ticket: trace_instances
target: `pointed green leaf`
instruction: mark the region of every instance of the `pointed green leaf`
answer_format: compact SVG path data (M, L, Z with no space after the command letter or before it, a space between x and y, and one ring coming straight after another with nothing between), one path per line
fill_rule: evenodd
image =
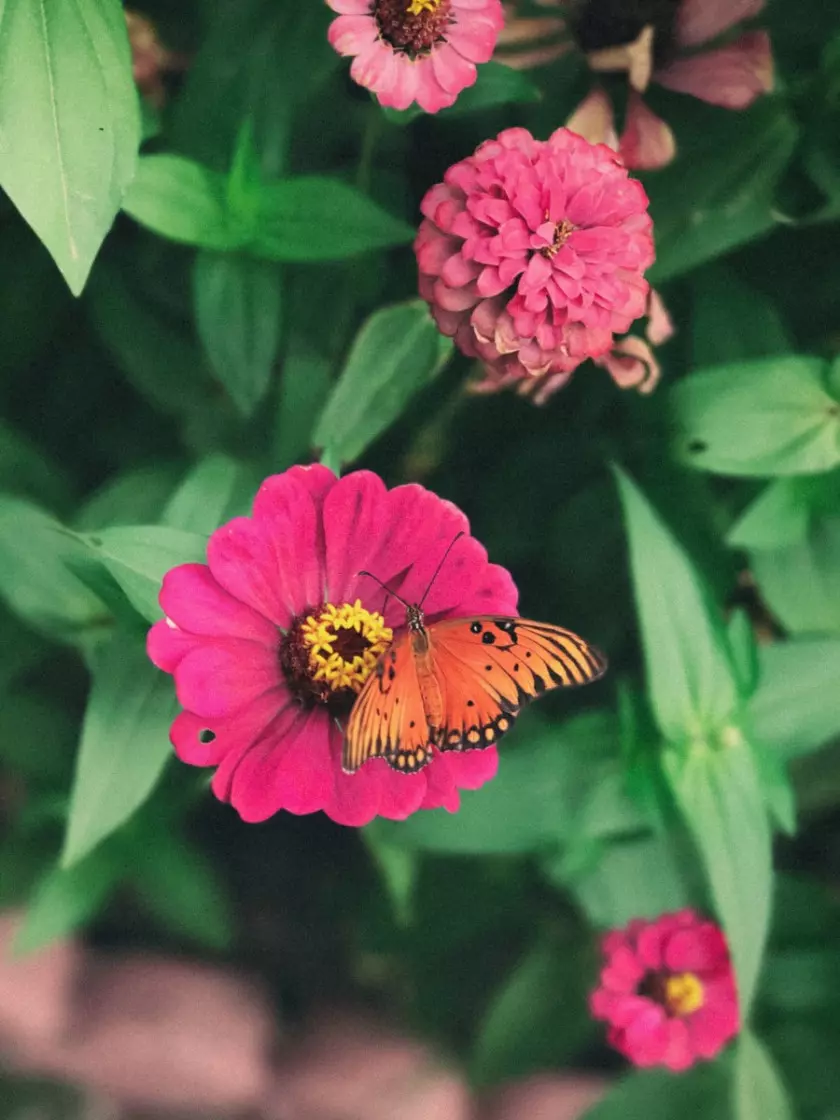
M726 933L737 977L741 1014L746 1021L755 989L768 931L772 893L771 837L760 779L751 749L736 727L729 727L713 742L695 741L687 749L669 748L662 755L665 772L701 855L718 914Z
M735 1064L733 1092L734 1120L794 1120L792 1105L773 1061L765 1047L751 1031L744 1031L739 1037Z
M123 872L122 862L113 851L103 848L69 868L55 867L40 881L29 904L23 923L15 939L13 948L16 953L28 953L72 933L96 915Z
M825 363L817 358L789 355L728 364L694 374L678 383L670 394L679 430L675 448L679 457L690 466L723 474L751 476L783 475L825 471L840 464L840 403L827 389Z
M584 1113L582 1120L691 1120L729 1120L729 1087L725 1069L721 1063L698 1063L693 1068L677 1075L665 1070L643 1070L630 1073L614 1084L605 1097L596 1105Z
M248 473L242 464L229 456L219 453L213 453L200 461L187 474L172 494L163 511L161 519L163 525L179 530L199 534L210 534L224 521L229 506Z
M314 441L317 446L330 447L344 463L354 460L401 415L416 392L435 377L451 353L451 342L441 336L424 303L419 299L379 309L364 323L355 339L343 369L315 429Z
M754 549L749 554L750 566L763 597L772 612L790 633L803 635L840 634L840 516L811 517L806 538L774 550Z
M757 742L764 744L782 759L787 760L812 752L840 735L840 690L836 687L840 678L840 639L812 639L802 638L761 646L758 652L760 671L759 686L749 705L750 726Z
M697 571L649 502L627 475L616 467L615 472L624 511L635 595L643 642L649 694L661 733L671 741L698 738L725 725L740 702L737 686L721 620L717 616Z
M178 710L171 681L151 664L142 645L132 643L124 634L118 634L110 644L98 650L92 663L93 683L85 715L72 790L62 863L66 867L83 859L105 838L127 821L151 793L170 755L169 728Z
M0 152L0 184L46 246L74 294L81 293L95 256L119 209L124 192L135 172L140 135L140 119L123 8L116 0L76 0L72 3L49 4L46 0L6 0L0 7Z
M332 362L313 345L310 339L294 334L283 360L274 437L273 460L277 468L286 467L295 462L313 446L313 431L331 388Z
M322 176L299 176L264 185L260 190L256 236L248 248L256 255L280 262L301 262L341 260L367 251L409 243L417 232L414 227L391 215L358 189L333 178Z
M193 273L195 313L198 332L213 370L242 415L248 418L264 397L269 386L281 332L282 276L278 265L241 254L204 251L197 255Z
M809 511L807 504L803 501L798 478L779 478L770 483L748 507L727 534L727 543L734 548L769 550L786 546L804 539L808 531Z
M121 588L135 609L148 621L155 621L163 615L157 602L161 581L168 570L180 564L193 562L202 563L206 560L206 537L172 528L157 526L119 526L80 536L90 548L88 560L92 558L103 565Z
M137 174L124 200L123 208L132 218L158 235L174 241L207 249L224 251L240 248L246 240L246 232L236 225L227 204L225 177L181 156L169 154L143 156L140 161Z

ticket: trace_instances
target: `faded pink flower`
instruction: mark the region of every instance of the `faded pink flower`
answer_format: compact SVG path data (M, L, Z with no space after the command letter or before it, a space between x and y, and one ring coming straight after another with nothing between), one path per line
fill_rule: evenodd
M439 753L417 774L398 773L382 758L373 759L352 775L342 770L342 723L378 657L406 622L404 606L359 571L366 568L409 602L419 601L441 557L459 533L469 534L467 518L453 505L414 483L389 490L375 474L361 470L338 479L326 467L293 467L266 480L257 492L251 517L238 517L210 535L206 564L185 564L171 570L164 578L159 600L166 617L150 629L147 649L153 663L173 676L182 712L172 724L171 737L179 758L192 765L216 767L212 788L218 798L231 803L245 821L262 821L282 809L301 815L321 810L340 824L363 825L376 816L401 820L421 808L458 809L460 788L476 789L497 772L497 749ZM466 534L457 541L424 601L430 621L481 613L515 614L517 591L507 570L489 563L485 549Z
M645 309L649 286L643 275L654 258L652 227L643 186L630 178L613 151L603 145L593 145L566 129L556 130L546 142L536 140L526 129L514 128L479 146L474 155L448 168L443 182L429 189L420 207L424 215L415 243L421 296L428 301L440 331L452 338L465 355L480 359L494 388L507 384L568 377L584 359L610 353L615 333L623 333Z
M743 109L773 88L773 62L769 37L765 31L749 31L708 50L708 43L731 31L736 25L759 14L766 0L682 0L663 49L668 61L655 65L654 53L660 45L655 24L647 24L632 42L588 51L587 58L591 69L596 72L627 71L629 90L624 126L617 148L627 167L642 170L664 167L675 156L676 144L671 128L645 103L642 96L650 81L727 109ZM577 131L581 127L589 140L605 140L614 127L612 108L603 90L596 87L571 117L567 126Z
M329 27L329 42L340 54L353 57L351 76L355 81L375 94L383 106L404 110L415 101L425 112L433 113L452 105L461 91L476 82L476 64L490 61L504 20L501 0L327 0L330 7L339 14Z
M146 16L131 10L125 10L125 16L132 56L132 72L135 83L142 96L155 108L161 108L166 100L165 75L186 69L189 64L187 55L169 50L160 42L156 26Z
M738 1032L740 1024L735 981L726 941L720 927L689 908L651 920L635 919L622 929L612 931L603 939L602 948L606 962L600 977L600 985L590 998L592 1015L609 1023L608 1042L635 1064L643 1067L663 1065L674 1071L684 1070L700 1059L712 1059Z

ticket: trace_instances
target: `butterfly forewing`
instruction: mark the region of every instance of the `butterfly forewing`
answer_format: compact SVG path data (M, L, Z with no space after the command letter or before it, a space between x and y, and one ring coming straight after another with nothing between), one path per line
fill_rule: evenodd
M385 757L395 770L408 773L418 771L430 758L429 731L415 661L407 635L401 635L383 654L354 704L345 731L342 764L344 771L353 772L371 758Z

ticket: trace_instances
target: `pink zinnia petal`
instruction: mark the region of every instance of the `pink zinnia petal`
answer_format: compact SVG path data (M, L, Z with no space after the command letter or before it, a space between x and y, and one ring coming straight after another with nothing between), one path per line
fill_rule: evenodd
M671 128L647 106L639 94L631 91L629 95L624 129L619 142L619 152L626 165L631 168L641 170L652 170L660 168L671 162L676 152L676 142Z
M765 0L681 0L677 14L674 31L677 43L684 47L698 46L709 41L735 25L753 17L760 13L765 5Z
M618 140L615 128L612 104L605 91L600 87L594 87L565 123L567 128L593 144L605 144L614 149L618 149Z
M731 109L745 109L760 95L773 89L773 63L769 37L763 30L742 35L736 42L719 49L676 60L655 74L655 81L673 91L692 95L711 104Z

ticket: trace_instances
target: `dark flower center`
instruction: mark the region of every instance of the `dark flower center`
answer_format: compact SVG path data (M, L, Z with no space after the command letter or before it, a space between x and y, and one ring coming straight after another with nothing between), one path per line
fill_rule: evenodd
M279 654L281 667L291 690L301 704L310 707L315 704L327 705L334 714L343 714L348 711L380 656L391 642L392 632L384 623L383 615L365 610L358 599L352 604L322 604L295 618L282 640Z
M437 43L445 38L444 32L449 22L451 0L375 0L373 10L382 37L397 50L405 52L412 57L428 51Z
M539 250L542 255L547 258L551 259L567 241L576 228L568 219L564 219L560 222L556 223L553 238L552 244L546 246Z
M674 55L674 29L677 12L681 0L585 0L574 6L572 19L575 35L582 50L586 53L634 42L645 26L651 25L654 29L653 44L654 66L661 66Z
M649 971L642 980L638 989L638 994L661 1005L670 1017L683 1017L694 1013L703 1006L705 996L702 983L696 974L690 972L672 973L665 971Z

